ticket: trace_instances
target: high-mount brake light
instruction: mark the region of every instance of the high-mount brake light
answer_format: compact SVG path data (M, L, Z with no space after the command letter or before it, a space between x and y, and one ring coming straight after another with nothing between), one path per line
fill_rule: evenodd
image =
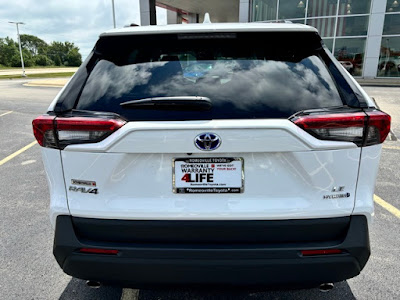
M353 142L359 146L367 146L382 143L386 138L390 130L390 116L387 114L377 110L376 111L344 113L318 114L314 114L297 116L292 120L295 124L309 133L318 139L327 140L344 141Z
M44 147L62 149L71 144L94 143L102 140L123 126L126 122L120 119L109 119L94 117L57 117L46 115L44 115L37 118L32 122L34 134L39 144Z

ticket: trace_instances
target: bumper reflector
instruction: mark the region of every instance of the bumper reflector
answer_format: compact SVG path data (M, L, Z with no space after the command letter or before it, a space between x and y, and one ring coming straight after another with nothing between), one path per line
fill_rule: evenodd
M318 250L302 250L301 253L303 256L307 256L324 255L339 254L343 253L343 251L339 249L322 249Z
M82 248L79 250L81 253L98 254L116 255L117 255L119 251L117 250L112 249L108 249L90 248Z

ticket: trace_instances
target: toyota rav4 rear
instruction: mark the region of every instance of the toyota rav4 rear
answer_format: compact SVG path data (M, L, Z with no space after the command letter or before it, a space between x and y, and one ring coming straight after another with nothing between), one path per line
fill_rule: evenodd
M257 286L303 284L311 285L344 280L360 274L370 255L369 232L373 210L373 194L382 144L389 132L391 117L382 112L326 48L315 29L304 25L251 23L247 24L204 24L139 27L108 31L101 35L91 54L50 106L48 112L33 121L34 134L41 146L51 194L50 213L55 230L54 255L64 272L78 278L141 288L166 285L249 285Z

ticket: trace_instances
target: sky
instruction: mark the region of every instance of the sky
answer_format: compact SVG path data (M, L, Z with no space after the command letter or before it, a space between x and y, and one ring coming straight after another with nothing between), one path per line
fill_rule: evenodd
M113 28L112 9L112 0L4 0L0 0L0 39L8 36L12 38L16 41L17 37L16 25L7 23L10 21L17 21L24 22L26 25L20 25L20 34L27 34L34 35L49 43L53 41L67 41L75 43L80 49L83 59L90 53L99 35L106 30ZM114 0L115 5L116 23L117 28L133 23L140 24L139 0ZM163 17L165 13L162 9L157 8L157 19L160 19L159 24L163 23Z

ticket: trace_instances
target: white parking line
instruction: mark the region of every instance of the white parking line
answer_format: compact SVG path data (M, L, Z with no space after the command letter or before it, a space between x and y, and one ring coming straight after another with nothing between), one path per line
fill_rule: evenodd
M0 117L4 116L13 112L14 111L10 111L6 112L2 114L0 114Z
M139 298L139 290L137 289L132 289L124 288L122 292L121 299L122 300L138 300Z

